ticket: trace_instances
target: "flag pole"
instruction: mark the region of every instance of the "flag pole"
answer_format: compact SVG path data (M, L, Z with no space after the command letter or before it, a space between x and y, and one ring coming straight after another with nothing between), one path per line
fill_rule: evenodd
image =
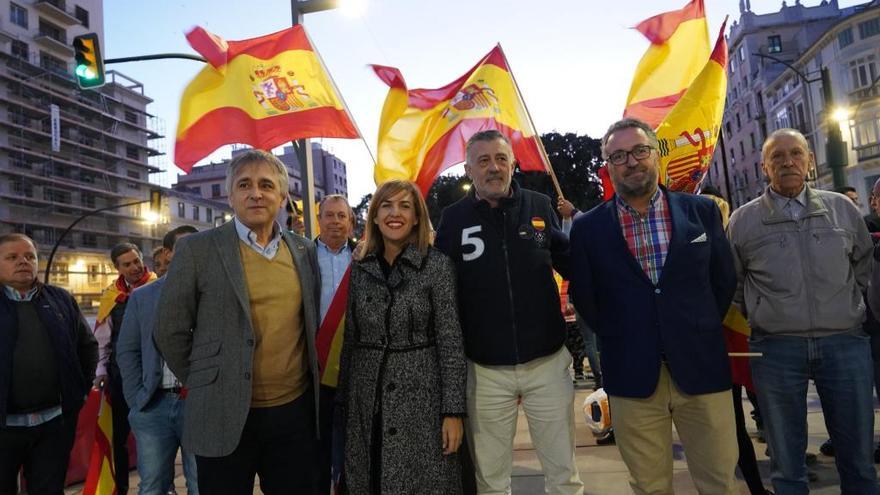
M514 87L527 116L532 129L535 133L535 137L537 142L537 146L541 155L545 161L545 167L552 180L555 189L559 198L564 198L558 179L554 171L548 155L542 143L541 137L538 133L517 82L510 64L499 42L497 46L508 68L509 73L513 82Z
M328 69L320 53L315 46L304 27L303 31L325 73L328 77L336 93L340 98L344 110L357 131L373 163L374 167L376 166L376 160L371 149L370 149L360 128L353 116L342 93L336 84L332 74Z

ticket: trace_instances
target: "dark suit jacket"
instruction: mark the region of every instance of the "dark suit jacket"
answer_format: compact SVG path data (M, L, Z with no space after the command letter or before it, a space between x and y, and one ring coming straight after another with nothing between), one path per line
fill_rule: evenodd
M184 237L176 244L174 258L161 295L155 341L170 368L189 390L186 400L183 441L184 447L197 456L218 457L230 454L238 444L251 406L253 359L255 337L250 310L250 304L239 249L239 239L233 221L220 227ZM318 407L319 373L315 341L318 324L319 276L314 243L298 235L282 231L283 240L291 252L301 283L304 324L316 411Z
M123 388L125 399L131 409L140 411L147 405L155 392L162 384L162 358L154 343L153 338L158 310L159 298L166 279L162 277L151 283L136 289L127 301L123 322L114 352L122 376Z
M654 393L659 378L661 353L665 354L671 375L677 386L687 394L703 394L729 389L731 385L730 371L722 331L722 320L731 302L737 284L730 246L724 234L718 208L711 199L688 194L666 192L672 220L672 237L659 282L654 285L629 250L620 228L615 200L608 201L575 220L571 233L572 275L570 289L577 309L599 336L605 389L608 394L643 399Z

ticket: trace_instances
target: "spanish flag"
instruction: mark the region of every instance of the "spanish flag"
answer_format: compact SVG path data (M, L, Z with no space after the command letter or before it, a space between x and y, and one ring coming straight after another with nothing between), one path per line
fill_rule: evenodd
M83 495L113 495L116 491L114 474L115 472L112 442L113 434L111 405L109 401L109 388L105 386L102 390L94 389L89 394L100 394L100 406L97 418L97 426L95 430L95 437L88 471L86 477Z
M378 163L373 176L377 185L392 179L412 180L418 184L423 193L427 193L436 177L447 168L465 161L466 141L477 132L490 129L498 130L510 139L515 157L522 171L547 171L550 165L544 159L540 149L540 143L500 45L498 45L465 74L448 85L435 89L420 89L408 90L401 72L396 68L377 65L372 66L378 77L390 87L381 115L378 145Z
M291 140L315 137L357 138L359 135L327 71L301 25L269 35L241 41L226 41L198 26L186 35L193 48L207 59L208 64L188 85L182 97L175 149L175 164L188 173L195 163L224 144L243 143L260 149L269 150Z
M724 36L726 21L722 25L713 51L701 72L657 129L661 166L659 177L672 190L694 193L703 179L710 165L722 123L726 95L727 77L726 73L727 59L727 45Z
M651 45L637 67L626 102L625 117L633 117L644 121L655 128L683 95L685 91L700 72L709 56L709 38L703 0L693 0L680 10L665 12L643 21L634 28L650 40Z
M749 345L748 340L751 334L751 330L746 319L740 311L735 305L731 305L723 321L723 328L726 345L728 353L745 353L749 352ZM752 380L750 371L749 358L744 356L730 357L732 380L734 384L744 386L750 390L754 390L754 386Z

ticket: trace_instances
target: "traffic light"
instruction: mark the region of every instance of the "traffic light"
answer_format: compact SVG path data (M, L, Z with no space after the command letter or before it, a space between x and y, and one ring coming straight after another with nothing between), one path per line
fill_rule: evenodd
M75 73L79 87L82 89L95 89L105 84L105 76L103 62L100 50L99 41L98 37L96 33L89 33L74 38L73 43L76 64Z

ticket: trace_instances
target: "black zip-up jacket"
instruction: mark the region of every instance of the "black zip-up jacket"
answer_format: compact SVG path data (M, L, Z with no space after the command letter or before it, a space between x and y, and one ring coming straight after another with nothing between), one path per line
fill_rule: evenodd
M32 300L42 323L47 329L56 359L59 372L62 412L69 417L75 417L91 387L98 358L98 348L97 343L74 298L64 289L49 285L40 284L40 288ZM8 398L12 376L12 356L18 333L18 320L15 303L6 296L4 287L0 284L0 428L4 427L8 404Z
M555 352L564 344L565 328L557 286L552 273L554 268L563 276L567 275L569 239L561 230L559 221L548 197L536 192L522 189L513 181L511 197L500 200L498 208L491 208L488 202L477 199L473 187L466 197L444 209L434 244L452 259L457 269L459 311L466 355L470 359L483 365L512 365L524 363Z

